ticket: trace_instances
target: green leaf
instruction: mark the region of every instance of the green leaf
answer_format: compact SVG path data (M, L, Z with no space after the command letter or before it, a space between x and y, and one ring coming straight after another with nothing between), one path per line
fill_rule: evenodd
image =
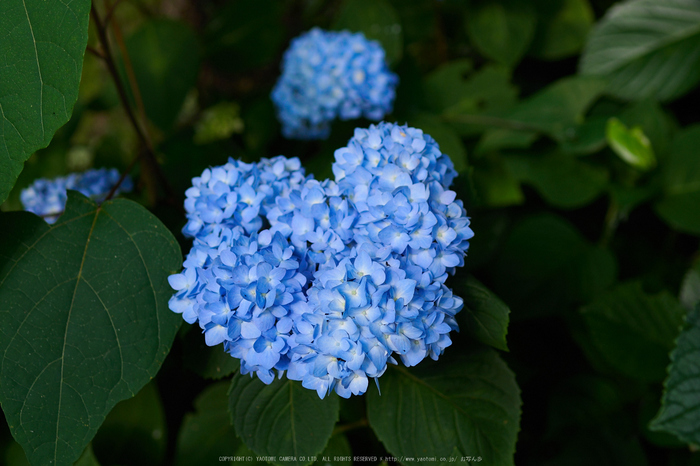
M663 108L658 102L650 99L646 99L637 102L633 102L625 108L623 112L618 115L621 121L629 127L640 127L649 140L656 154L660 156L659 161L663 163L663 156L667 151L670 145L676 124L673 119Z
M457 171L461 173L468 169L467 153L459 136L453 128L443 122L437 117L427 114L420 114L409 121L409 125L418 128L435 139L439 146L441 152L448 155L452 161Z
M0 205L6 200L25 162L35 151L48 145L56 131L69 120L78 96L84 54L87 43L89 14L91 2L87 0L78 0L71 2L49 2L38 0L3 0L0 18L0 81Z
M571 134L567 134L566 139L561 142L560 147L564 153L579 155L586 155L597 152L606 147L607 143L605 134L608 118L604 117L591 117L584 122L572 128Z
M87 448L86 448L81 456L78 460L73 466L100 466L99 462L95 456L93 451L92 444L88 444Z
M155 19L147 22L126 40L126 45L147 116L155 124L163 130L169 130L175 122L187 94L195 86L199 70L199 46L197 38L188 26L183 23L164 19Z
M654 430L661 430L675 434L682 440L690 444L700 445L700 371L697 363L700 358L700 305L695 310L688 314L685 325L676 343L676 347L670 355L671 363L668 369L668 377L664 383L664 391L661 408L657 416L650 424L650 428Z
M485 132L478 142L474 152L477 155L481 155L507 148L525 149L530 147L536 141L538 137L537 133L529 131L515 131L504 129L498 129Z
M99 206L77 192L69 191L65 214L52 227L28 212L3 213L0 224L14 226L0 230L0 351L2 355L0 373L0 399L13 435L25 450L32 464L71 465L79 456L113 406L119 401L133 396L155 375L168 352L181 321L180 317L168 310L167 301L172 292L167 281L167 276L179 270L182 258L179 246L173 236L153 215L132 201L118 199Z
M506 67L495 65L485 65L474 73L471 61L464 59L459 59L446 64L438 68L425 78L424 89L427 102L435 112L442 113L455 123L455 127L461 135L469 135L483 130L478 121L460 124L458 117L465 114L470 115L496 115L506 112L515 104L518 91L510 82L510 73Z
M468 33L472 42L481 54L507 66L512 67L518 62L529 46L535 30L536 17L529 3L503 2L494 2L484 3L468 14L466 20Z
M331 437L326 447L320 455L314 465L319 466L334 466L339 465L348 466L352 466L352 452L351 447L345 435L341 434L336 434Z
M665 291L654 295L647 294L638 281L620 285L580 310L589 329L594 344L606 361L622 374L647 382L655 382L663 380L668 362L668 353L672 348L685 312L676 299Z
M510 205L516 205L524 203L524 197L519 182L504 163L502 158L494 154L494 155L478 162L473 173L473 180L480 203L490 207L502 207Z
M663 185L665 196L654 205L656 212L673 228L688 233L700 235L700 159L697 155L697 149L700 145L700 125L694 125L684 129L675 137L668 155L664 161L663 172Z
M217 383L206 388L194 401L195 412L186 414L178 435L175 466L197 466L205 464L215 464L222 455L231 456L241 442L236 436L235 430L231 423L228 411L228 390L231 383L227 381Z
M236 432L249 448L261 455L281 457L290 456L297 458L292 464L302 465L312 462L300 459L316 456L323 451L330 438L335 424L338 419L339 407L338 397L333 393L321 400L315 390L306 389L298 382L287 379L277 379L269 385L265 385L258 378L247 375L236 374L231 383L229 398L229 409Z
M544 23L537 28L530 52L535 57L546 60L558 60L579 53L584 45L595 19L592 8L587 0L565 0L558 11L554 15L544 18Z
M516 106L506 118L525 124L546 134L558 141L564 141L572 135L572 129L575 125L583 123L585 114L588 109L601 94L604 88L604 83L600 80L595 78L572 76L557 81Z
M607 91L617 97L630 100L638 100L649 96L662 101L671 100L687 92L700 80L700 3L693 0L636 0L619 4L609 10L592 31L580 62L580 72L585 75L605 77L608 82Z
M221 102L204 110L195 127L194 143L199 144L206 144L212 142L229 138L235 133L242 133L244 126L243 121L240 115L240 106L235 102Z
M164 458L167 441L165 415L157 387L152 381L142 388L137 395L132 398L122 401L113 408L100 427L91 444L99 457L110 464L127 464L132 466L160 464Z
M416 459L415 464L434 464L435 461L419 461L421 457L448 457L457 448L467 456L480 456L493 465L512 465L516 439L519 428L521 399L514 375L493 350L480 350L471 352L452 360L442 360L432 364L423 363L418 367L409 370L401 366L391 366L380 379L381 395L370 389L367 400L367 411L370 425L390 453L396 457L411 457Z
M574 208L583 206L591 202L604 192L608 182L608 172L604 168L592 165L582 161L578 158L555 150L544 154L510 154L504 158L506 165L518 180L531 184L548 203L554 206L564 208Z
M572 225L560 217L550 214L540 214L528 218L515 226L502 248L500 256L494 262L492 270L495 291L512 309L511 319L540 316L560 312L569 305L589 301L610 286L615 280L617 271L614 257L607 251L588 243Z
M333 25L333 29L364 33L365 37L372 40L377 40L383 47L386 54L387 62L391 65L398 63L401 58L403 50L403 33L399 15L388 0L353 0L344 2Z
M656 160L653 149L649 140L646 136L641 128L637 126L629 130L618 118L610 118L607 123L606 130L606 138L612 149L623 161L634 167L644 171L649 170L656 165Z
M464 301L464 309L457 315L461 330L467 333L480 342L504 351L508 351L506 340L508 328L510 309L495 295L481 283L470 275L466 280L464 285L457 289L459 295Z

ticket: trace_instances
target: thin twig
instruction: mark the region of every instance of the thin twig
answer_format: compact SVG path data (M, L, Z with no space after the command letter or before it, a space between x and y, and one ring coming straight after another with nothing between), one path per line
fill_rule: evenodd
M105 55L99 50L89 45L87 45L86 51L103 60L105 59Z
M105 26L109 25L116 8L120 3L123 0L116 0L114 4L110 7L103 21Z
M115 194L125 179L133 169L139 159L139 156L133 158L129 166L124 170L119 179L111 189L108 193L103 202L109 201Z
M174 192L158 163L155 154L151 141L138 121L131 106L124 86L118 72L112 51L109 44L105 24L101 19L93 2L91 9L91 14L96 26L97 33L104 52L105 57L104 61L113 80L119 97L128 119L133 127L139 139L145 148L143 156L147 168L151 168L157 177L159 182L166 193L169 203L176 205Z
M608 209L606 215L602 234L598 244L603 248L607 248L620 222L620 209L618 203L611 197Z

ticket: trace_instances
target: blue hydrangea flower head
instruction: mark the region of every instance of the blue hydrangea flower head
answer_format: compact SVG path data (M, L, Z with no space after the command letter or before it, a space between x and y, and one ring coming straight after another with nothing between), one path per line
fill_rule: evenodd
M42 178L37 180L31 185L23 190L20 195L20 199L25 209L43 217L50 224L55 222L63 211L67 200L67 190L75 190L97 202L102 202L113 187L119 180L121 176L118 170L102 168L88 170L82 173L73 173L66 176L49 180ZM127 175L115 193L130 192L133 188L131 178Z
M229 227L239 226L249 233L260 230L262 226L262 218L275 203L277 198L286 198L290 190L300 185L305 179L304 171L298 158L288 159L282 155L271 159L262 158L259 163L249 164L231 159L223 166L205 169L201 176L193 178L193 186L186 191L185 207L188 221L183 230L184 235L192 237L210 235L218 226Z
M419 129L382 122L367 129L357 129L347 146L335 151L334 180L319 181L303 177L297 160L280 157L263 163L267 166L279 165L264 182L257 181L256 166L230 161L226 166L213 168L194 180L194 186L188 193L188 218L197 228L189 230L195 241L181 272L170 277L170 285L176 290L169 307L190 323L198 322L209 345L223 344L227 352L241 360L241 373L256 374L265 384L284 374L324 397L333 390L344 398L365 393L372 377L376 382L391 364L416 365L427 357L437 359L451 343L450 332L458 329L455 317L464 304L445 284L446 278L462 264L473 233L465 209L449 187L457 174L448 156L442 153L434 140Z
M283 59L281 75L272 92L271 98L276 106L284 137L295 139L325 139L329 136L331 122L335 119L348 120L363 117L373 120L379 120L391 112L398 78L387 66L384 51L378 42L367 40L362 33L326 31L315 28L293 40Z

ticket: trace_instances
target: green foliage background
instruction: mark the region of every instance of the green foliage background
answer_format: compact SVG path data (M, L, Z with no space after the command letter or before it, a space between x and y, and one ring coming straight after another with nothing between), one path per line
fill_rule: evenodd
M34 0L0 1L0 44L0 403L7 423L0 422L0 465L221 465L220 457L249 458L295 456L294 464L349 463L347 457L369 457L372 465L393 457L407 463L512 465L700 465L700 86L700 3L695 0L257 0L76 0L70 3ZM384 45L388 61L400 79L394 110L385 120L417 126L435 138L460 173L453 187L465 204L475 233L464 268L447 282L466 303L458 318L461 330L440 361L390 369L364 397L318 399L315 393L283 378L268 386L237 373L237 361L206 345L201 334L167 309L167 276L178 271L189 242L182 237L184 191L204 168L225 163L229 157L252 161L281 154L298 158L319 179L330 177L333 152L370 121L336 122L328 141L306 142L283 140L270 97L288 41L314 26L361 31ZM52 227L20 209L19 192L39 177L50 178L93 167L130 168L137 188L125 198L97 206L78 194L70 197L64 216Z

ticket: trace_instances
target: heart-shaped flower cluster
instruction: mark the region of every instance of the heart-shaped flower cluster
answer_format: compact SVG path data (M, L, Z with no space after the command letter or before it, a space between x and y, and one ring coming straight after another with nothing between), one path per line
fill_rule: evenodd
M434 140L417 129L387 123L356 130L347 147L335 151L334 180L320 182L305 174L298 160L280 157L250 165L231 160L225 166L205 170L187 192L186 208L189 220L183 231L195 239L182 273L170 276L170 285L176 290L169 307L190 323L199 322L209 346L224 343L225 350L241 361L241 373L255 373L265 384L273 381L276 372L315 390L322 398L333 389L342 397L366 392L369 378L378 378L398 356L406 366L414 366L427 356L436 359L451 342L449 332L457 329L455 314L462 308L462 300L451 293L444 280L463 262L472 234L464 207L449 188L456 174L449 157L441 153Z

